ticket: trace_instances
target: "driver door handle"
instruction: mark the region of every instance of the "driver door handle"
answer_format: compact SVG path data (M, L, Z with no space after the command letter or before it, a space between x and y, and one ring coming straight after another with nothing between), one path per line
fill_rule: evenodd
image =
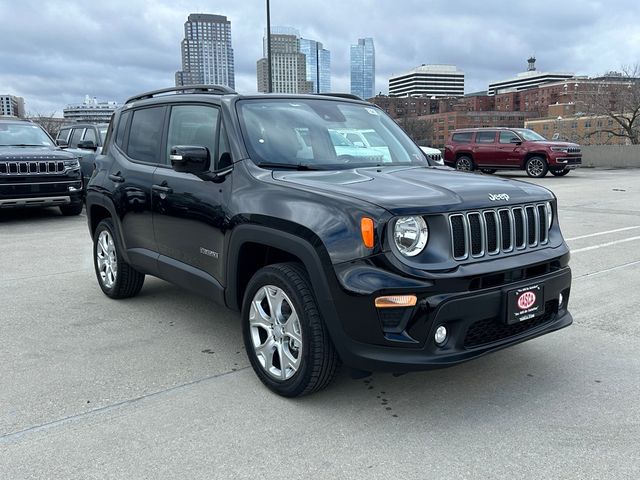
M124 177L121 176L119 171L117 174L109 174L108 178L114 182L119 183L125 182L124 181Z
M169 194L173 192L172 188L169 187L164 185L154 185L156 184L152 185L152 190L157 191L163 193Z

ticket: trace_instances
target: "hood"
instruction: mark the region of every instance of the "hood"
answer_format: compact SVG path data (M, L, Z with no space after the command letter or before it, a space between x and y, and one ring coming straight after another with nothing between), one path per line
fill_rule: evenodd
M305 172L273 171L273 178L277 181L296 184L313 189L318 189L360 199L379 206L395 214L440 212L504 206L530 202L552 200L554 195L543 187L523 182L452 170L426 167L399 167L372 167L326 172ZM490 201L489 194L500 195L499 200Z
M544 141L532 141L526 142L532 145L539 145L545 147L565 147L580 148L580 145L575 143L560 141L555 141L548 140Z
M26 147L14 146L0 146L0 159L7 161L26 161L49 160L66 160L78 158L77 156L69 152L62 150L57 147L41 146L30 146Z

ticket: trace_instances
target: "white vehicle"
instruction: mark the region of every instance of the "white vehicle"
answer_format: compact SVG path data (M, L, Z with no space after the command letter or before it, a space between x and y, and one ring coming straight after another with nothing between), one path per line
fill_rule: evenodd
M441 151L438 149L432 148L430 147L420 146L420 148L427 157L432 161L438 165L444 165L444 161L443 160Z

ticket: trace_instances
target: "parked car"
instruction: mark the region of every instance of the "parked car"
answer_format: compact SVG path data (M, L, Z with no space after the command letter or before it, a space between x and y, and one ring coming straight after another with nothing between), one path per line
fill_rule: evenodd
M0 119L0 208L59 206L63 215L78 215L82 210L82 181L79 162L77 156L58 148L51 137L37 124L19 119Z
M340 362L359 370L400 372L449 366L561 329L573 323L567 308L571 286L568 249L558 225L556 199L550 190L531 184L462 173L431 164L415 143L379 108L360 100L322 95L240 95L226 87L204 85L164 89L131 97L113 116L102 155L87 188L87 215L97 281L104 294L115 299L136 296L148 274L193 290L239 312L247 356L259 380L278 394L292 397L315 392L330 383ZM340 156L332 140L332 130L374 131L383 141L391 161ZM305 131L310 153L300 159L299 131Z
M443 160L441 150L433 148L424 146L420 146L420 148L431 161L435 164L440 165L445 165Z
M108 124L89 124L80 123L62 127L59 132L56 138L56 143L61 147L73 153L80 158L81 168L84 182L87 183L93 171L96 156L100 154L103 146Z
M498 170L507 169L524 169L530 177L544 177L549 170L554 176L563 176L581 165L582 161L580 146L573 143L553 141L549 141L534 131L522 128L476 128L456 130L452 132L445 147L445 164L460 170L470 171L478 169L486 173L493 173Z

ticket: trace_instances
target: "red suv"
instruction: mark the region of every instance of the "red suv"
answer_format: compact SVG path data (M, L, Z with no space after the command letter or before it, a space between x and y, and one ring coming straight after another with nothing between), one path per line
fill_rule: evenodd
M571 170L581 165L581 149L578 144L563 142L549 141L532 130L521 128L475 128L455 130L450 136L445 147L444 161L446 165L462 170L468 171L478 169L485 173L493 173L497 170L508 169L524 169L530 177L544 177L549 170L555 176L565 176Z

